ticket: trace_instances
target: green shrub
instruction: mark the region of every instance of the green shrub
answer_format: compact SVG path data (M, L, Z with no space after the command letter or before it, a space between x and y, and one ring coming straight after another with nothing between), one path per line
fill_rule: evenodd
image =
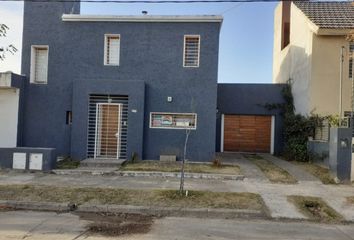
M313 114L309 117L300 115L295 113L294 99L292 93L291 81L288 81L288 83L282 90L282 95L284 99L284 104L266 104L265 107L269 110L277 108L281 109L284 121L284 128L283 132L284 136L284 144L283 154L286 159L299 161L306 162L310 160L310 154L307 149L307 142L310 137L314 137L316 128L322 126L324 119L328 118Z

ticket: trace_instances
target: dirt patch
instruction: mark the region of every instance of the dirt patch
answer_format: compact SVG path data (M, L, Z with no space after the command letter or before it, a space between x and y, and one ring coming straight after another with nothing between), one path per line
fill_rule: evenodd
M39 202L52 202L82 204L86 203L91 204L107 204L126 205L145 206L168 207L210 208L222 208L241 209L262 210L264 205L260 195L252 193L217 192L201 191L189 191L188 197L181 197L176 190L145 190L123 189L95 188L84 188L64 187L44 186L22 185L9 185L5 186L0 186L0 199L5 200L30 201Z
M154 221L154 217L153 216L138 214L114 213L76 213L81 219L93 222L88 225L88 229L89 233L112 237L129 234L143 234L149 232Z
M323 184L336 184L336 183L333 177L331 176L330 171L329 169L325 168L313 163L309 163L293 161L290 163L292 163L300 167L314 176L320 179Z
M346 199L349 204L354 205L354 196L350 196L352 197L347 197Z
M322 199L317 197L303 196L288 196L288 200L293 203L294 203L297 208L305 215L310 219L313 220L320 222L329 223L336 223L340 222L344 220L344 218L332 208L325 203Z
M181 168L181 162L172 162L150 161L142 161L135 163L129 163L119 169L125 171L148 171L169 172L180 172ZM203 163L185 163L185 171L193 173L206 173L223 174L240 175L241 173L240 167L236 165L231 165L221 164L215 165Z
M256 154L243 154L243 156L251 161L260 168L260 169L271 182L276 183L294 184L297 183L297 179L290 174L285 170L272 163L271 161L267 160Z
M12 207L4 205L0 205L0 212L4 212L13 211L16 210Z

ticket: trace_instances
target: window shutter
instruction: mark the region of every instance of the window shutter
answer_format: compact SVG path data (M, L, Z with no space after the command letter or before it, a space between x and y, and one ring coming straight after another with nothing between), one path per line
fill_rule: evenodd
M107 53L106 54L106 64L111 65L119 65L119 58L120 44L120 40L119 36L107 36L106 49Z
M35 48L34 51L35 56L34 57L34 82L37 83L47 83L48 63L48 49L46 48Z
M199 67L199 61L200 55L199 57L200 51L200 37L198 36L185 36L184 56L184 66L187 67Z

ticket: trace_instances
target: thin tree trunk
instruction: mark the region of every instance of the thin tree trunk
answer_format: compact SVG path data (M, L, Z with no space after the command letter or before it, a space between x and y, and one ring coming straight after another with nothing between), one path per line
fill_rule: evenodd
M184 192L184 180L185 164L186 159L187 145L188 141L190 132L191 131L190 129L186 129L186 135L185 139L184 150L181 169L180 187L180 194L182 195Z

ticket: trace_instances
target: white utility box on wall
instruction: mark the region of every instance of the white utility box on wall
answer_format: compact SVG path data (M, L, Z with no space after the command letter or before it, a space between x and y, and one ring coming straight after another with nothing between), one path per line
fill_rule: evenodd
M43 154L39 153L32 153L30 154L29 163L29 169L32 170L42 170L43 166Z
M26 169L26 153L13 153L13 169L19 169L23 170Z

